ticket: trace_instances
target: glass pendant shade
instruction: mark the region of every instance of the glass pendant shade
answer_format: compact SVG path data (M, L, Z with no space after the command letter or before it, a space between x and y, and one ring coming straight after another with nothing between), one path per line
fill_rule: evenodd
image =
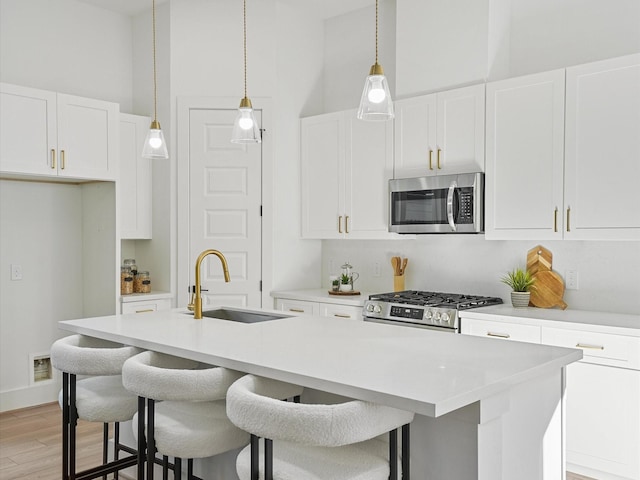
M357 115L357 119L373 121L379 120L384 121L394 118L394 110L387 80L384 74L382 67L376 63L371 68L369 76L366 79Z
M159 122L154 120L151 124L150 128L144 143L142 155L143 158L158 159L168 159L169 155L163 133L160 126Z
M260 131L251 102L247 97L242 99L234 124L231 141L233 143L261 143L261 138Z

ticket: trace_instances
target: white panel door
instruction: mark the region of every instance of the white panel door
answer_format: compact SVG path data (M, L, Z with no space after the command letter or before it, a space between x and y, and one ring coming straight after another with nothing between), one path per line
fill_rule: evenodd
M484 171L485 107L485 85L481 84L439 93L437 95L437 135L436 169L439 174L474 173Z
M216 256L209 255L203 262L201 273L202 288L209 290L202 293L204 309L225 305L261 307L261 238L262 232L261 211L261 183L262 155L261 144L235 144L230 141L236 110L214 109L190 110L189 127L189 190L189 262L193 267L199 254L205 249L217 249L227 258L231 282L225 284L221 263ZM261 124L260 111L256 111L257 120Z
M56 166L53 162L53 157L56 153L57 145L56 122L56 93L7 84L1 84L0 89L0 172L49 175L56 175Z
M301 119L301 162L302 238L343 238L345 214L344 199L345 184L344 178L345 148L344 117L342 112L338 112Z
M640 239L640 188L637 183L640 178L640 54L568 68L567 75L565 177L565 215L569 215L569 223L565 231L565 239Z
M356 119L356 110L345 112L347 132L345 136L347 141L345 169L345 217L345 238L389 238L393 235L388 232L389 190L387 185L393 174L393 122L368 122Z
M59 163L59 175L77 178L82 178L106 180L115 180L117 171L118 140L119 130L118 118L119 108L117 104L91 99L62 94L58 94L57 104Z
M398 101L395 104L395 116L394 123L395 135L395 151L394 178L401 178L436 175L436 106L436 95L432 94Z
M486 174L485 178L486 204L485 230L487 239L562 239L564 127L564 69L490 83L486 87Z

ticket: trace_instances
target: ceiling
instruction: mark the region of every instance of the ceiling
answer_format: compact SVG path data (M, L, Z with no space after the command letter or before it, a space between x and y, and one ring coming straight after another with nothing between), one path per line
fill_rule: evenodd
M278 0L279 2L291 5L303 5L313 13L321 18L328 18L339 15L375 4L375 0ZM78 0L85 3L94 5L105 9L132 16L140 13L151 8L151 0ZM160 5L168 2L171 0L156 0L156 5Z

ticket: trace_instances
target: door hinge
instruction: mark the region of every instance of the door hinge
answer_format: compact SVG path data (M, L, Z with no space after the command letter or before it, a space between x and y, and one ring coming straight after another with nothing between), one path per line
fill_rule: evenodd
M261 279L259 282L259 291L262 292L262 285L263 283Z
M263 215L263 207L261 204L259 208L259 214L261 218Z

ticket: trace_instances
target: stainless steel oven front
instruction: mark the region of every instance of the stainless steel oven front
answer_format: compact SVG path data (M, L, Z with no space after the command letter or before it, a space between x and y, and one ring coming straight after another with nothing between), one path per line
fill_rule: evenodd
M390 180L389 185L390 200L389 205L389 232L411 234L434 233L481 233L484 229L484 175L480 173L433 176Z

